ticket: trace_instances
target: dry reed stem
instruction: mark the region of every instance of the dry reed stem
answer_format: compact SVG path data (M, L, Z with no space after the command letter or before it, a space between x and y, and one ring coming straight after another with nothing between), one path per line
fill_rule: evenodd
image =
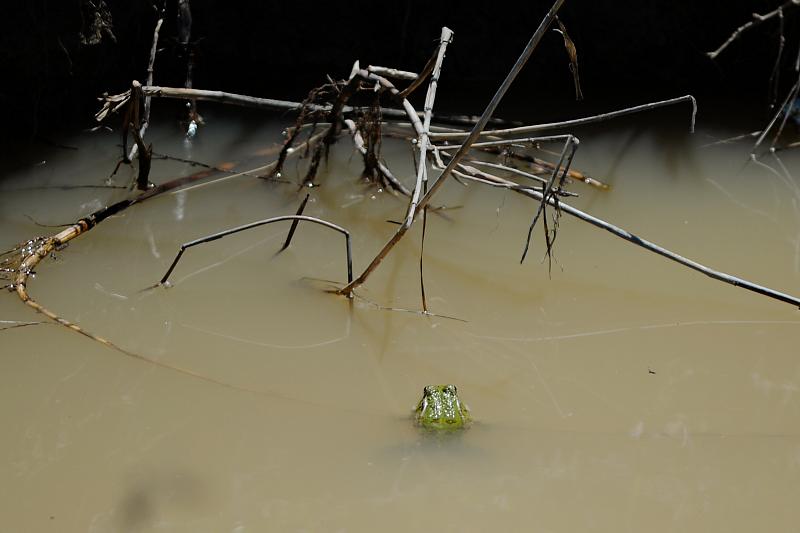
M517 154L508 150L502 150L501 147L513 148L518 147L525 148L524 144L528 144L537 147L539 142L548 142L568 139L571 135L570 134L538 137L528 137L497 140L473 143L472 148L476 148L488 152L522 160L531 164L535 172L553 171L556 167L551 163L526 154ZM580 181L603 190L609 189L608 185L579 171L568 169L567 174L568 178ZM438 150L450 149L451 147L447 145L435 145ZM533 179L542 179L537 177Z
M423 108L424 117L422 134L417 137L416 141L419 149L418 162L418 172L413 196L409 204L408 213L404 224L410 226L413 222L415 211L422 193L427 193L428 187L427 162L427 154L430 143L428 137L430 132L431 118L443 62L447 46L452 42L453 33L448 27L443 27L441 31L437 53ZM428 310L424 279L424 246L427 223L427 208L424 208L422 214L422 226L420 246L419 269L420 286L422 307L424 312L428 314Z
M576 218L593 225L629 242L705 275L709 277L795 306L800 308L800 298L795 297L748 281L732 275L712 269L702 264L682 256L610 223L582 211L554 198L547 200L550 205ZM484 179L477 179L473 176L455 171L463 178L496 187L506 188L534 199L540 201L546 196L541 191L528 187L522 187L514 183L492 175L492 180Z
M512 151L510 152L491 147L478 148L489 153L494 153L505 157L522 161L529 163L533 172L538 173L550 172L555 168L555 164L526 154L520 154ZM602 190L606 190L611 189L609 185L579 170L569 169L567 175L568 178L580 181L595 188Z
M506 189L526 195L526 192L533 191L542 192L542 190L532 186L520 184L480 170L465 164L459 164L459 171L454 171L458 176L466 181L472 181L482 183L493 187ZM557 196L579 196L575 193L561 190L556 191ZM515 169L509 167L498 169L508 172L513 172Z
M690 127L690 131L694 132L697 107L695 98L689 94L681 97L635 106L597 115L559 122L533 125L502 129L482 131L480 136L491 136L518 135L556 129L566 128L600 122L626 115L649 110L688 101L692 103L692 111ZM461 139L469 136L466 132L449 132L431 133L430 137L434 140L455 139Z
M422 185L427 163L427 153L429 146L430 127L432 115L441 68L444 59L447 46L452 40L454 34L448 27L443 27L440 36L440 42L431 76L431 80L428 87L423 110L424 116L421 132L418 131L417 146L419 154L416 181L414 191L408 207L405 224L410 227L422 194Z
M786 107L797 98L800 91L800 75L798 78L779 108L769 123L764 129L759 136L751 150L751 157L755 157L755 152L768 134L781 117L783 118L773 138L770 149L774 149L776 143L789 117L789 113ZM800 58L800 48L798 51L798 58Z

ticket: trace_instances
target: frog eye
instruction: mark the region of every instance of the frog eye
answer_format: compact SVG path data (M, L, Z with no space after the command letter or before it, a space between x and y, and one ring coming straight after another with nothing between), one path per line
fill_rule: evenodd
M449 393L454 395L457 394L457 389L455 385L447 385L446 387L446 391Z

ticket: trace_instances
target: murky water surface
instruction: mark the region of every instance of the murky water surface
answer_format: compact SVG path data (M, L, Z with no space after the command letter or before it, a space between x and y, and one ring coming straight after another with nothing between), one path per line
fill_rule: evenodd
M162 277L182 243L227 228L295 211L302 197L295 187L242 176L153 198L102 223L39 266L29 288L34 299L130 352L228 384L229 388L127 356L49 322L0 331L0 531L112 532L379 531L789 531L800 521L800 314L793 307L704 277L569 217L562 218L550 276L539 231L526 264L518 263L534 203L509 191L449 184L435 204L461 207L429 218L425 246L425 283L432 317L385 307L419 310L419 228L412 231L350 303L323 290L346 280L344 238L319 226L301 225L289 250L276 256L289 224L266 226L190 249L172 274L173 288L142 291ZM693 136L666 137L652 125L583 131L574 166L612 184L606 193L575 182L573 205L705 264L789 293L800 294L800 167L796 151L771 163L772 169L745 163L749 145L700 147L731 132L702 129ZM61 187L102 184L116 163L118 136L98 133L64 141L79 150L43 149L0 181L0 243L4 250L29 237L57 232L34 224L67 224L124 196L122 190ZM407 202L360 183L361 161L346 138L334 150L306 211L351 230L356 271L363 269L401 220ZM240 171L260 165L280 140L280 123L241 120L218 115L190 146L169 126L147 133L157 152L214 164L238 161ZM426 439L411 425L410 414L425 384L455 383L478 422L458 439ZM8 292L0 296L0 317L3 327L45 320ZM383 154L396 173L410 183L413 164L405 141L386 141ZM202 170L180 162L153 161L156 183ZM306 168L293 160L282 176L296 184ZM131 177L125 168L114 179L122 185Z

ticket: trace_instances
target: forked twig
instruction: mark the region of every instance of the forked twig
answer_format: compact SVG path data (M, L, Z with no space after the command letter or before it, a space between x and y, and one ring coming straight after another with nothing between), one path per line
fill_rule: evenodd
M762 23L771 19L776 16L781 16L784 9L791 7L800 5L800 0L789 0L772 11L762 15L757 13L752 14L753 19L737 28L728 38L726 41L715 50L706 54L709 58L714 59L742 34L745 31Z

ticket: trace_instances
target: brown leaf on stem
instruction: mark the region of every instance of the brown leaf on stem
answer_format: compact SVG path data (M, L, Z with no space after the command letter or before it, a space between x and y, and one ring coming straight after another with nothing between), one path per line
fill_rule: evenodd
M576 96L576 100L582 100L583 98L580 83L578 69L577 50L575 45L569 36L565 26L557 16L555 21L559 24L559 29L554 30L562 35L565 47L570 63L569 67L573 77Z

